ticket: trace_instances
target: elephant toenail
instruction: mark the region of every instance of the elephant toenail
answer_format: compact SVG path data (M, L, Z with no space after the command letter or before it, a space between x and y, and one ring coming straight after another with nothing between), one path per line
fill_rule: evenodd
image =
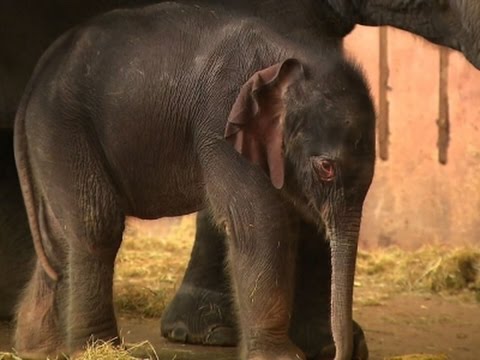
M173 341L185 343L187 342L188 334L187 330L183 327L175 327L170 333L170 334L169 338L173 340Z

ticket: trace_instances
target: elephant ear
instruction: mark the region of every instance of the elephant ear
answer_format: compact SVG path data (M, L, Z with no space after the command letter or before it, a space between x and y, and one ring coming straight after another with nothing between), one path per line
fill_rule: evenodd
M232 143L237 151L252 162L262 167L268 174L272 183L277 189L282 189L284 182L284 166L283 143L286 110L285 99L285 94L289 87L303 77L303 67L297 59L288 59L283 62L271 66L255 73L242 87L229 115L225 131L225 138Z

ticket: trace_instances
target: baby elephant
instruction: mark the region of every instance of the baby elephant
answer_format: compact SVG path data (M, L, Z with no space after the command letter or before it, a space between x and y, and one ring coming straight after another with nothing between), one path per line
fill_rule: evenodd
M229 238L227 259L242 338L242 360L296 360L306 358L288 336L295 275L296 225L289 214L295 210L327 232L332 252L332 323L337 360L352 359L352 293L358 235L363 202L372 179L375 155L374 142L375 115L369 91L361 74L338 50L305 41L303 45L292 43L254 18L238 19L220 11L167 3L142 8L111 12L65 34L50 47L36 68L17 115L15 130L16 161L39 261L18 310L15 347L22 356L32 357L79 352L91 337L107 340L118 336L112 300L113 263L121 243L126 215L147 219L188 214L210 206L217 224L226 230Z

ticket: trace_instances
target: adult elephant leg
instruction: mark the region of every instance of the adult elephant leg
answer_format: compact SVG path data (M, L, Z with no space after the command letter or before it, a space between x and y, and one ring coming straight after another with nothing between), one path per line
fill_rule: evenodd
M161 322L161 332L163 336L173 341L196 344L230 346L236 345L238 337L235 324L235 318L231 300L230 289L225 268L225 234L214 225L209 211L205 210L198 213L196 225L196 235L189 263L181 285L174 298L163 314Z
M13 130L3 128L0 132L0 169L4 169L0 173L0 274L4 274L0 278L0 319L9 319L13 317L18 299L20 293L30 278L35 260L35 255L27 218L16 169L13 151Z
M299 247L297 261L297 273L295 299L290 334L295 343L306 353L308 359L315 360L334 358L335 349L330 324L330 299L331 277L331 264L330 247L325 238L325 234L314 225L301 221ZM368 350L363 330L358 324L354 322L354 359L368 359Z

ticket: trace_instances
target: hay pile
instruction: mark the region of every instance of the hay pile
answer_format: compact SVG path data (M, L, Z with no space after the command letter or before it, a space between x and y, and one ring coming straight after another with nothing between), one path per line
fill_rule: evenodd
M195 216L186 216L180 218L166 219L157 225L144 229L142 222L132 222L127 225L122 246L117 258L114 283L115 299L115 305L122 313L153 318L160 317L166 305L172 297L179 285L189 259L195 231Z
M152 345L148 341L130 345L114 346L111 342L97 341L96 342L89 344L84 352L79 357L75 357L75 360L136 360L140 359L157 360L159 359Z
M84 351L79 356L75 357L75 360L137 360L141 359L150 360L160 360L153 346L147 341L135 344L124 344L120 346L114 346L111 342L99 341L99 340L89 344ZM21 358L12 353L4 353L0 352L0 360L22 360ZM69 359L63 356L56 359ZM46 359L50 360L54 359Z
M472 248L450 249L439 247L428 246L416 251L409 252L394 248L378 250L371 252L360 252L357 265L357 280L360 284L364 282L376 284L391 292L419 291L426 292L456 294L466 291L474 295L480 302L480 251Z

